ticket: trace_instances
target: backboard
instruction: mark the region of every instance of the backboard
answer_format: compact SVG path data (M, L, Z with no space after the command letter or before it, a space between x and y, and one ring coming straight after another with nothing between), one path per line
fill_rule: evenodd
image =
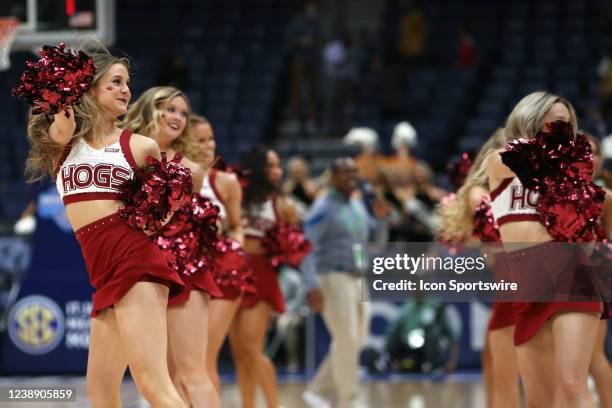
M28 50L35 52L45 44L57 44L63 41L70 48L77 48L84 38L96 38L107 46L112 45L115 39L116 28L115 23L115 0L1 0L0 5L0 16L13 16L20 20L21 24L18 30L12 49L13 51Z

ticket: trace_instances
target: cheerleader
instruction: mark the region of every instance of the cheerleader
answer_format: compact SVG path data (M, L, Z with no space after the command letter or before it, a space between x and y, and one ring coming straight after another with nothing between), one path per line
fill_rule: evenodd
M594 402L587 386L587 376L599 324L598 320L603 310L601 302L516 302L514 306L515 326L514 341L528 407L556 406L579 407L594 407ZM543 274L562 272L555 269L580 261L576 257L560 259L560 254L553 250L554 246L545 243L553 241L551 233L540 221L537 205L540 197L535 191L524 188L516 173L504 164L501 154L492 154L485 164L488 176L494 217L499 226L502 243L529 243L534 244L524 249L507 253L514 258L511 267L517 271L528 269L533 270L535 264ZM571 124L576 130L577 119L572 105L564 99L550 93L535 92L523 98L515 107L508 117L504 134L507 142L520 138L531 138L539 132L547 130L547 124L559 121ZM517 206L510 205L517 193L522 195ZM555 390L558 386L560 391L556 402Z
M174 382L184 401L189 405L195 407L220 407L219 397L210 380L206 368L206 358L210 296L217 296L221 294L214 282L211 271L202 269L194 273L181 273L181 277L187 289L169 303L168 314L168 329L169 359ZM172 158L179 153L183 156L180 161L191 170L193 177L193 191L199 192L203 184L203 170L195 163L184 156L195 156L197 147L190 132L189 122L191 111L188 99L184 93L175 88L165 86L148 89L130 108L124 123L125 128L144 134L156 141L162 151ZM172 219L166 228L174 228Z
M600 321L595 347L590 365L589 370L595 382L600 401L601 407L612 407L612 368L609 360L605 352L605 343L607 335L607 320ZM593 154L593 179L596 184L600 181L603 160L601 146L598 140L593 136L583 131L579 132L586 135L590 142ZM612 239L612 191L604 187L606 193L606 197L602 217L602 221L605 233L608 239Z
M26 169L34 181L49 172L55 175L58 190L66 207L66 213L81 246L90 281L94 288L87 375L87 391L94 407L119 407L121 403L119 389L127 365L139 390L147 401L154 407L185 407L170 378L166 358L167 327L166 312L168 297L175 297L184 287L177 273L167 266L164 255L143 232L130 227L116 214L121 205L119 185L133 178L137 168L144 166L146 157L160 158L159 148L151 139L117 127L116 118L126 113L130 99L128 60L110 55L106 49L89 53L97 69L92 84L80 103L53 115L43 114L29 115L28 136L31 146Z
M275 151L259 146L255 146L242 155L241 168L250 172L249 184L245 187L242 208L245 239L244 248L249 257L254 274L256 292L252 294L245 294L237 314L230 329L230 342L232 349L242 398L243 408L254 408L256 384L261 385L268 407L274 408L278 407L276 375L274 366L264 352L264 344L270 317L273 312L282 313L286 310L278 280L277 271L271 264L262 244L268 230L280 221L292 224L297 222L296 210L292 203L278 193L282 176L282 169L279 157Z
M440 207L441 224L440 229L440 236L445 242L459 243L477 240L484 242L499 242L500 238L497 228L476 228L479 223L489 223L493 220L478 220L477 218L486 214L490 201L486 170L482 165L490 155L505 145L503 129L498 129L482 147L476 156L463 184L452 200ZM513 341L514 325L513 306L512 302L494 302L491 317L485 336L482 363L488 407L519 407L518 377L519 373ZM494 264L492 268L499 267L501 263Z
M222 225L219 232L243 245L244 237L241 218L242 189L236 177L232 174L212 168L215 160L216 142L212 126L208 120L196 115L192 115L190 124L194 138L198 142L200 156L198 161L204 169L204 179L201 194L220 208L219 218ZM248 273L242 270L242 274L235 274L232 279L217 279L222 296L212 299L210 303L210 310L207 357L206 362L209 375L216 389L220 392L220 382L217 368L218 356L231 324L238 310L246 282L244 274Z

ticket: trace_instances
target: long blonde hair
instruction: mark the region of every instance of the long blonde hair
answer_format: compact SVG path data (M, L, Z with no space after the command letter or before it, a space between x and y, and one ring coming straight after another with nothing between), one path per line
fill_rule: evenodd
M118 64L124 65L129 70L130 64L128 59L114 56L99 42L95 42L90 50L86 44L82 48L93 60L96 68L96 72L90 89L83 97L79 105L73 105L76 125L76 129L72 139L88 138L105 127L109 120L115 120L109 113L99 106L94 97L92 92L98 84L100 79L113 65ZM26 163L26 173L29 182L41 181L47 175L52 173L62 151L63 147L51 139L49 132L50 127L54 120L53 114L33 114L30 109L28 121L27 137L31 146Z
M192 132L196 125L209 125L213 130L212 125L208 119L203 116L193 113L190 118L189 125ZM207 168L208 164L204 162L204 157L203 152L201 146L198 145L194 150L192 160L199 164L204 168Z
M543 127L545 118L548 112L555 103L563 103L567 108L570 114L570 122L573 127L575 133L578 129L576 112L570 102L560 96L550 93L542 91L538 91L529 94L520 100L508 117L505 128L505 141L508 142L524 136L526 138L535 136Z
M491 155L506 144L504 137L504 129L498 128L494 133L481 148L476 156L463 184L456 193L454 199L449 200L438 208L438 213L441 220L440 227L438 233L444 240L452 242L463 242L471 239L473 228L473 214L474 208L471 208L469 199L470 191L473 187L481 187L488 190L488 179L486 171L486 162Z
M212 126L209 120L203 116L193 113L192 114L190 118L189 125L192 127L197 125L200 124Z
M596 137L589 133L583 130L579 130L578 134L579 133L584 135L588 140L591 144L592 149L593 169L593 174L592 178L595 179L601 177L602 168L604 159L602 149L601 142ZM599 166L595 167L595 161L596 157L598 160L598 165Z
M197 147L191 133L190 119L192 115L190 102L186 95L178 89L170 86L159 86L148 89L129 107L127 116L121 124L122 127L128 128L134 132L145 136L150 137L160 131L159 123L163 113L161 109L162 104L169 102L172 99L179 96L184 99L188 107L188 112L187 123L182 133L171 144L172 148L186 157L193 160L197 157Z

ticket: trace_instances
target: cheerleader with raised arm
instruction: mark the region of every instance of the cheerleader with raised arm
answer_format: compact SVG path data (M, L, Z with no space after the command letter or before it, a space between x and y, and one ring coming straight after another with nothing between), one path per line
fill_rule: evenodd
M602 320L599 324L598 334L589 369L590 373L594 380L599 397L601 407L612 407L612 366L605 352L605 344L607 336L607 320ZM595 183L598 183L601 176L603 157L601 146L598 140L593 136L585 132L581 131L581 133L585 134L590 142L593 154L593 179ZM612 239L612 191L602 186L606 194L603 211L602 212L602 225L608 240Z
M560 252L557 246L550 242L590 242L595 241L604 193L589 181L590 149L584 137L576 136L577 122L575 111L570 103L557 95L544 92L534 92L521 99L508 117L504 133L507 144L505 151L491 155L486 164L494 218L499 226L502 243L522 243L522 248L507 252L511 274L531 284L521 290L537 292L533 285L541 284L544 289L552 290L545 282L555 282L560 285L576 283L570 279L590 276L583 267L580 275L574 275L574 268L584 265L585 254L575 246ZM556 406L565 407L594 407L595 403L587 387L589 365L596 341L600 318L607 308L593 296L593 301L574 302L570 301L514 302L515 331L514 340L528 407ZM584 218L568 225L564 217ZM565 190L570 186L577 194ZM572 183L565 182L565 178L572 178ZM556 148L554 156L548 152ZM586 289L583 280L581 289ZM562 215L557 212L562 207Z
M33 180L50 173L55 176L58 190L66 207L66 213L81 246L90 281L94 288L87 375L87 391L94 407L120 407L121 403L119 392L125 369L128 365L139 391L153 407L185 407L170 378L166 359L167 339L167 300L181 292L183 284L177 273L168 266L165 256L143 232L132 228L117 213L124 204L121 200L121 186L130 180L151 158L160 159L159 147L152 139L117 127L117 118L126 113L131 96L129 86L129 62L125 59L112 56L105 50L87 51L95 66L95 75L80 103L74 99L54 114L49 113L57 99L49 97L64 90L43 89L34 99L34 111L41 113L30 115L28 135L31 146L26 168ZM46 69L52 70L66 57L56 49L47 48L49 59L38 67L35 76ZM64 67L73 80L81 74L71 66Z

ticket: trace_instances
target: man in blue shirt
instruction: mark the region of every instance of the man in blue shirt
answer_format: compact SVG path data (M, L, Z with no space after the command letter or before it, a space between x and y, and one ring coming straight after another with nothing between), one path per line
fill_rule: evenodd
M363 202L355 193L358 186L358 173L354 160L350 158L340 158L335 160L331 168L331 187L329 192L315 201L304 224L305 234L313 245L313 250L301 265L309 286L309 303L314 310L322 308L323 318L332 338L330 350L304 395L304 399L312 406L323 407L327 404L323 396L337 390L340 408L358 408L358 376L359 354L369 335L369 305L362 300L361 279L368 264L368 243L373 232L375 242L380 243L386 241L387 229L386 224L382 219L384 210L376 202L373 207L378 219L373 219L367 211Z

